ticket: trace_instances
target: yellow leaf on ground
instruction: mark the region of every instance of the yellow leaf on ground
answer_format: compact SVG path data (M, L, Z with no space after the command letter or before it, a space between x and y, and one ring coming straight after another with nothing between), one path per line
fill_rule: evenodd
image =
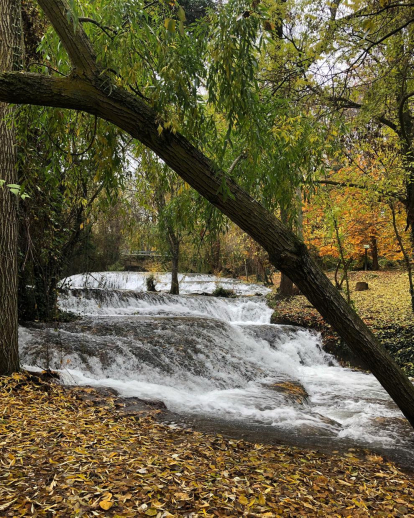
M104 510L108 510L113 506L113 502L112 502L108 500L101 500L103 501L99 502L99 506Z

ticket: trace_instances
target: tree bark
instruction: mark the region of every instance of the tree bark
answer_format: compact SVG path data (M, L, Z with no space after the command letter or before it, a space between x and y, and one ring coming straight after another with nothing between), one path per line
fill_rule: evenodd
M410 256L406 250L399 231L397 226L395 209L394 205L391 201L389 204L391 210L393 226L396 238L399 244L404 260L407 270L408 277L409 281L410 292L411 302L412 311L414 312L414 285L413 274Z
M52 106L86 111L96 115L116 125L149 147L188 183L267 250L271 263L288 276L340 335L359 358L365 362L399 407L414 428L414 387L402 371L355 312L347 303L311 258L306 246L272 214L251 197L180 134L165 130L159 135L157 130L159 119L154 111L140 99L114 84L104 72L96 74L96 67L87 68L79 59L79 55L90 51L90 45L84 32L78 26L76 34L67 16L68 9L62 0L38 0L60 37L76 68L69 78L48 77L35 74L7 73L0 75L0 101ZM224 185L229 193L223 192Z
M171 283L170 294L178 295L179 293L178 269L179 265L179 253L180 243L178 238L170 227L168 230L168 236L170 244L170 249L172 258L171 277Z
M17 297L18 285L17 252L18 235L17 226L17 196L10 191L6 184L17 184L17 170L15 140L15 134L13 126L14 109L7 104L0 102L0 180L5 180L5 185L0 190L0 375L9 374L19 370L18 339L18 312ZM20 1L0 0L0 72L18 70L22 61L21 20Z
M282 272L281 275L281 279L279 287L278 294L281 297L285 298L292 297L295 293L294 284L291 280L286 274Z
M378 255L378 244L377 240L375 236L371 236L371 244L372 264L372 270L375 271L381 270L380 269Z

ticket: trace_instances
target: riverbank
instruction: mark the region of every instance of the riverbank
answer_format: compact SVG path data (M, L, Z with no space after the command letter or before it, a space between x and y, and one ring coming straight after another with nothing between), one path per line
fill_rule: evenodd
M376 334L384 346L408 375L414 377L414 315L411 309L411 305L406 272L398 271L381 271L377 272L349 272L351 298L356 310L365 322ZM342 344L338 336L303 295L298 295L288 299L279 300L273 304L275 311L272 319L272 323L292 324L314 329L321 332L325 350L333 353L346 364L363 367L353 356L346 346ZM369 289L365 291L356 291L356 282L367 282ZM277 274L274 279L275 286L279 286L280 278ZM327 275L333 280L333 272Z
M270 446L229 439L220 436L180 429L156 422L152 414L161 410L120 412L119 405L110 394L105 398L94 398L94 389L73 389L21 374L0 378L0 385L2 482L0 486L1 517L28 516L46 516L85 517L100 516L123 517L154 516L158 517L233 516L299 517L304 516L412 516L414 512L414 479L379 456L370 455L360 458L354 452L326 455L314 450L303 450L288 446ZM81 397L80 390L92 397Z

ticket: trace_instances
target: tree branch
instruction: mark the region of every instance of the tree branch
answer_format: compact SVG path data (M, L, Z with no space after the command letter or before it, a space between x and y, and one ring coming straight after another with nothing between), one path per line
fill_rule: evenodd
M412 143L407 133L405 125L404 116L404 108L405 104L408 100L410 98L414 96L414 92L410 92L402 97L402 98L399 105L398 113L401 131L402 135L406 142L409 147Z
M228 171L228 175L230 176L240 161L247 158L247 154L244 150L233 162L230 167Z
M364 106L361 103L355 102L345 97L338 96L328 96L328 100L333 103L343 103L338 107L346 109L360 109ZM374 115L373 118L379 122L387 126L391 129L397 134L399 134L399 130L397 124L391 121L382 115Z
M358 62L359 61L372 50L372 48L382 43L389 38L394 35L401 31L409 25L414 22L414 18L412 18L400 26L394 29L388 33L378 40L371 43L367 48L363 50L362 54L352 63L352 66L355 66Z
M350 182L343 182L331 180L314 180L313 183L317 184L326 185L330 185L334 186L355 188L363 190L371 190L370 187L363 185ZM393 198L399 201L406 207L408 203L407 198L396 192L390 191L372 190L381 196L385 196Z
M112 39L117 33L117 31L116 31L110 27L102 25L102 24L95 20L91 18L85 17L80 17L79 16L78 21L82 23L90 23L96 26L102 30L108 37ZM111 34L107 31L110 31L114 34Z
M364 7L357 11L348 15L344 16L336 21L339 23L343 21L349 21L358 18L365 17L376 16L386 11L397 8L410 7L408 8L414 7L414 3L392 3L385 6L374 12L367 12L368 7Z
M98 70L96 62L96 57L91 45L81 25L76 20L66 5L62 0L37 0L40 6L53 26L68 54L74 68L75 74L90 76L95 75Z

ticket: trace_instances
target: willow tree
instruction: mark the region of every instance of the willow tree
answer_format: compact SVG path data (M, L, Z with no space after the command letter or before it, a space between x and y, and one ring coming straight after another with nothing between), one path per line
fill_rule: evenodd
M197 80L207 75L203 73L204 60L186 60L186 70L183 58L188 49L191 58L198 44L211 44L195 30L189 35L185 30L182 10L177 9L177 18L173 11L162 25L167 37L164 47L160 34L156 34L156 46L153 54L147 52L154 35L153 15L147 12L145 5L113 2L92 4L108 17L114 15L114 24L110 26L98 19L99 12L85 9L88 16L77 16L63 0L38 0L72 62L67 76L37 73L4 72L0 76L0 100L4 102L43 105L86 111L111 122L151 149L184 180L246 232L266 250L273 265L285 273L337 331L350 347L368 366L414 427L414 387L375 337L313 261L305 245L270 212L236 183L221 167L221 160L208 157L209 145L202 131L196 131L191 143L188 137L192 131L191 116L184 125L180 117L186 97L185 90L198 88L187 73L194 72ZM260 3L229 2L226 6L227 17L234 24L219 35L217 47L211 50L210 64L219 72L211 79L224 78L222 83L215 81L217 108L228 115L229 128L239 120L249 128L252 146L260 139L252 131L261 125L247 112L245 84L253 79L249 75L254 69L254 55L248 53L248 41L257 43L257 28L262 22ZM198 108L197 91L191 105L186 104L187 112L196 116ZM153 77L154 82L147 92L142 90L145 74ZM117 68L118 62L131 60L137 56L137 63L128 63L122 74ZM92 25L101 31L88 37L82 25ZM155 49L161 49L163 53L157 57L164 65L158 70L154 57ZM169 98L162 113L156 110L162 96ZM220 59L220 50L225 47L229 51L227 60ZM173 92L167 79L174 80L177 87ZM101 45L108 36L113 46ZM119 34L124 38L125 46L115 39ZM149 91L157 94L150 103ZM131 54L124 49L130 43ZM144 74L139 68L147 65ZM251 149L259 156L260 149ZM133 79L137 73L139 81ZM225 148L230 147L227 139Z
M14 109L7 104L0 102L0 250L0 373L10 373L19 370L17 314L17 241L18 237L17 224L17 167L15 141L15 134L13 124ZM20 5L19 1L0 0L0 72L19 70L21 66L23 49Z

